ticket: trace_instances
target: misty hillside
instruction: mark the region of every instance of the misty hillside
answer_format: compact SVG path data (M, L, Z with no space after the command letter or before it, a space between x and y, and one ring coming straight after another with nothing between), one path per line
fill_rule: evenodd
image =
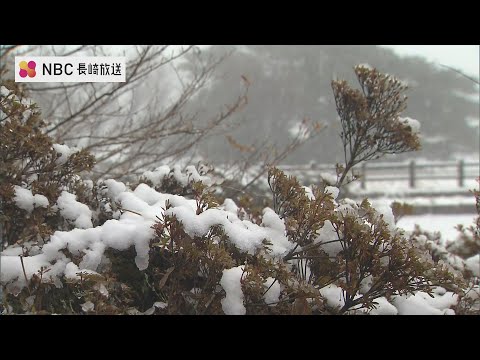
M234 115L237 128L227 131L237 143L248 146L268 138L279 145L286 144L291 136L291 129L305 117L324 124L324 130L315 138L287 158L285 163L307 163L311 161L329 163L340 161L342 152L337 138L340 130L330 84L332 78L341 78L355 84L352 67L357 64L367 64L384 72L394 75L407 83L409 100L405 115L420 120L422 127L422 149L416 156L429 159L445 159L460 156L478 157L479 141L478 88L476 84L453 71L427 62L421 58L401 58L391 50L371 45L327 45L317 46L255 45L213 46L201 51L203 56L220 56L232 50L231 55L220 65L213 84L192 101L192 106L204 109L199 115L206 119L237 94L241 85L243 75L249 82L248 104L244 110ZM201 146L202 155L215 163L238 159L238 149L233 148L225 135L213 136ZM406 154L392 159L402 159L410 155Z

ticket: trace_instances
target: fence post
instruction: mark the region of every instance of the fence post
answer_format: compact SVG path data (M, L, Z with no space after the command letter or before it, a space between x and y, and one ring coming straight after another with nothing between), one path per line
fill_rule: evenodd
M361 187L362 189L366 189L366 162L363 162L362 165L361 170L362 168L361 177Z
M409 165L409 187L414 188L415 186L415 162L416 161L412 160Z
M458 185L459 187L463 187L464 185L464 162L463 160L459 160L458 165Z

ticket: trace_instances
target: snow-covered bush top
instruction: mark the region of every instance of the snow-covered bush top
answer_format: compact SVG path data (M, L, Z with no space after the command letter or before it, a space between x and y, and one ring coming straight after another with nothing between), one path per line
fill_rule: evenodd
M74 194L63 191L54 205L65 219L75 223L75 229L68 231L56 231L42 247L28 243L6 247L1 256L1 282L11 294L18 294L42 273L42 282L52 284L59 289L65 286L65 280L75 282L94 276L101 276L110 257L106 254L109 249L122 252L132 248L134 252L133 261L139 272L149 271L152 252L157 250L154 244L159 224L164 234L172 219L180 226L179 231L190 239L212 239L212 244L218 244L223 235L228 244L246 259L260 258L275 265L256 281L253 267L241 265L219 269L216 291L225 296L218 295L219 304L225 314L247 314L246 302L251 300L253 288L259 287L259 301L271 309L281 309L282 299L292 286L297 289L309 283L305 277L278 280L282 271L295 273L301 265L294 254L308 254L303 250L313 246L306 243L298 247L290 234L292 230L289 216L279 215L272 209L265 207L260 224L239 218L239 207L230 199L226 199L221 205L206 209L195 199L159 192L145 183L140 183L132 190L122 183L114 180L98 182L111 205L119 209L112 214L113 218L98 226L92 227L93 212L84 204L77 201ZM406 294L400 297L387 298L380 296L373 299L375 303L370 312L374 314L430 313L447 314L454 313L450 308L459 299L450 296L451 301L430 302L426 297L411 298ZM332 242L339 230L339 218L332 217L313 233L312 244L320 245L324 252L332 257L341 256L343 245L339 242ZM318 287L318 296L325 299L325 305L336 312L345 307L345 299L339 302L344 290L337 283ZM322 194L306 187L304 201L318 204L319 197L326 204L339 194L335 187L327 186ZM49 202L36 201L26 189L16 188L18 206L28 211L37 203L47 207ZM339 212L340 218L354 216L356 208L347 201L339 201L331 210L350 208ZM371 289L372 280L370 276L370 282L362 284L350 301L361 299ZM87 300L80 305L85 313L99 308L90 304ZM312 278L317 271L312 263L302 270ZM98 296L109 293L103 281L96 287ZM163 308L150 304L148 313L168 309L168 300ZM370 218L371 223L382 224L382 218ZM210 236L214 228L222 229L220 235ZM181 251L184 246L177 245L172 251ZM434 299L447 296L433 293ZM170 232L170 243L174 241ZM165 244L167 250L171 244ZM389 215L385 208L383 213Z
M166 215L172 215L182 222L186 233L192 236L203 236L214 226L218 225L222 226L229 239L239 250L252 253L261 246L264 239L272 243L270 257L280 256L291 249L292 245L285 236L285 227L279 216L267 207L264 211L264 221L260 226L247 220L238 219L236 212L226 211L224 205L217 209L209 209L200 214L196 214L196 201L175 195L158 193L146 184L141 184L133 191L126 189L117 193L112 200L120 204L123 209L128 209L116 219L106 221L103 225L93 228L91 224L91 211L87 206L76 201L74 195L64 191L58 199L57 204L63 217L75 221L76 229L69 231L58 231L53 234L49 242L43 246L41 253L34 256L25 256L23 260L26 267L27 278L38 272L41 266L51 266L54 262L56 271L50 271L44 278L55 282L59 276L63 276L72 262L61 250L66 249L80 261L79 270L96 270L101 261L104 251L108 247L118 250L127 250L131 245L135 247L136 254L135 262L139 270L145 270L148 266L149 243L153 236L152 226L158 217L162 218ZM16 287L26 286L21 264L17 255L2 255L2 284L13 282ZM110 187L118 187L120 183L109 181ZM14 246L6 249L7 254L13 250ZM166 202L172 206L165 211Z

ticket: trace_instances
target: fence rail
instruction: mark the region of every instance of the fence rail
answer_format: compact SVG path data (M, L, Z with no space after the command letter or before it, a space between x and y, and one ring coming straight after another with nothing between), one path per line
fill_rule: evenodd
M479 177L479 162L474 162L461 160L454 162L437 161L427 163L413 160L409 162L393 163L364 163L358 168L353 171L360 176L360 182L362 189L366 189L367 182L391 181L395 180L408 181L409 188L416 188L418 184L418 180L455 180L458 187L464 188L466 180L473 180ZM312 165L280 166L281 169L295 175L313 176L319 175L323 172L335 173L335 166L322 164L320 165L315 164Z

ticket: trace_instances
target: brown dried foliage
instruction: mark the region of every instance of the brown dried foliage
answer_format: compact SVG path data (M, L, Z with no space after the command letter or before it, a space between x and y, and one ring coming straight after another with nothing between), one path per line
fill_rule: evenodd
M11 84L11 93L5 97L0 97L0 109L4 115L0 120L0 196L3 201L3 216L1 220L4 225L3 239L9 244L19 242L45 240L56 229L62 228L61 224L63 221L51 207L56 201L62 190L74 192L79 182L81 173L92 169L95 159L87 152L82 150L73 154L63 163L58 163L59 154L54 150L52 140L44 131L45 124L35 104L29 104L22 100L20 92ZM30 189L34 195L39 194L46 196L50 204L49 208L37 207L29 215L26 210L20 209L15 205L15 185Z
M391 76L380 73L377 69L372 69L362 66L355 66L354 71L360 85L360 90L352 88L345 80L332 80L332 86L338 114L340 118L342 129L341 136L345 158L345 170L337 185L341 185L346 175L351 168L360 162L379 158L387 154L393 154L411 151L420 149L420 144L418 136L412 132L412 129L399 121L399 117L406 108L407 97L403 94L407 88L403 83Z

